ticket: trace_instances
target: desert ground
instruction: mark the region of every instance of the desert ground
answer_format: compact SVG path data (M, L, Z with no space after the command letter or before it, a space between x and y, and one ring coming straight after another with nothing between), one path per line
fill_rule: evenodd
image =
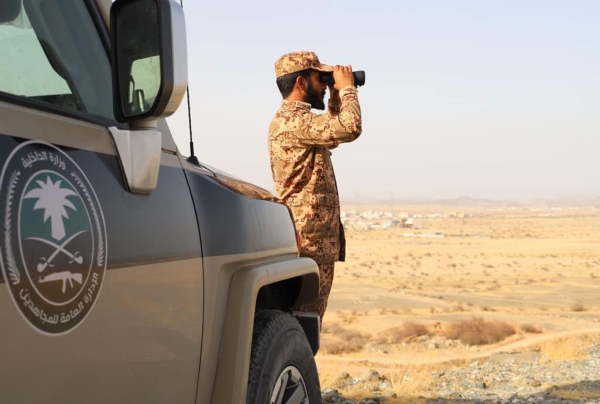
M487 359L498 352L538 352L550 361L576 358L589 345L600 341L600 204L478 204L474 202L465 204L381 205L370 206L346 204L341 210L360 216L368 213L371 229L346 223L347 249L346 262L337 264L334 284L323 324L321 349L316 358L323 388L334 385L342 372L360 376L374 368L393 383L393 390L405 397L431 396L431 373ZM391 217L412 217L412 227L383 226ZM369 392L351 389L343 393L345 397L360 399Z

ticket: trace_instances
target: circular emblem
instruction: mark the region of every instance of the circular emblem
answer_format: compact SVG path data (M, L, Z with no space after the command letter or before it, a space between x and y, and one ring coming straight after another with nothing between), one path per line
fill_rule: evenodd
M53 145L36 141L28 141L18 146L7 159L0 176L0 199L1 217L0 260L4 278L14 302L24 319L36 330L47 335L62 335L72 330L82 322L90 312L98 297L105 274L107 258L107 243L104 219L100 204L92 186L81 169L69 156Z

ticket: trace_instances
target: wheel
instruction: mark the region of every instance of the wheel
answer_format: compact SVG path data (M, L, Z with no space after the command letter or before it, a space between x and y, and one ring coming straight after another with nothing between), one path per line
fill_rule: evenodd
M290 314L274 310L263 310L258 312L255 318L252 342L252 347L247 396L247 404L321 404L320 385L314 357L304 332L294 317Z

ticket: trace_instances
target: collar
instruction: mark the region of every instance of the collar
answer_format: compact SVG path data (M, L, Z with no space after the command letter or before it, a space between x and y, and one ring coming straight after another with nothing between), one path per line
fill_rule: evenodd
M282 107L293 109L303 109L309 111L311 110L311 104L305 102L299 101L293 101L283 100L282 105Z

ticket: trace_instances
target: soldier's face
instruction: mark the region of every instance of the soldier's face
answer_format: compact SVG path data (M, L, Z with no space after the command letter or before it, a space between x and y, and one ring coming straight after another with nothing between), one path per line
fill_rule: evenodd
M327 86L319 81L320 73L317 71L312 71L309 80L307 80L307 84L308 84L304 101L310 104L312 108L321 110L325 110L324 98Z

